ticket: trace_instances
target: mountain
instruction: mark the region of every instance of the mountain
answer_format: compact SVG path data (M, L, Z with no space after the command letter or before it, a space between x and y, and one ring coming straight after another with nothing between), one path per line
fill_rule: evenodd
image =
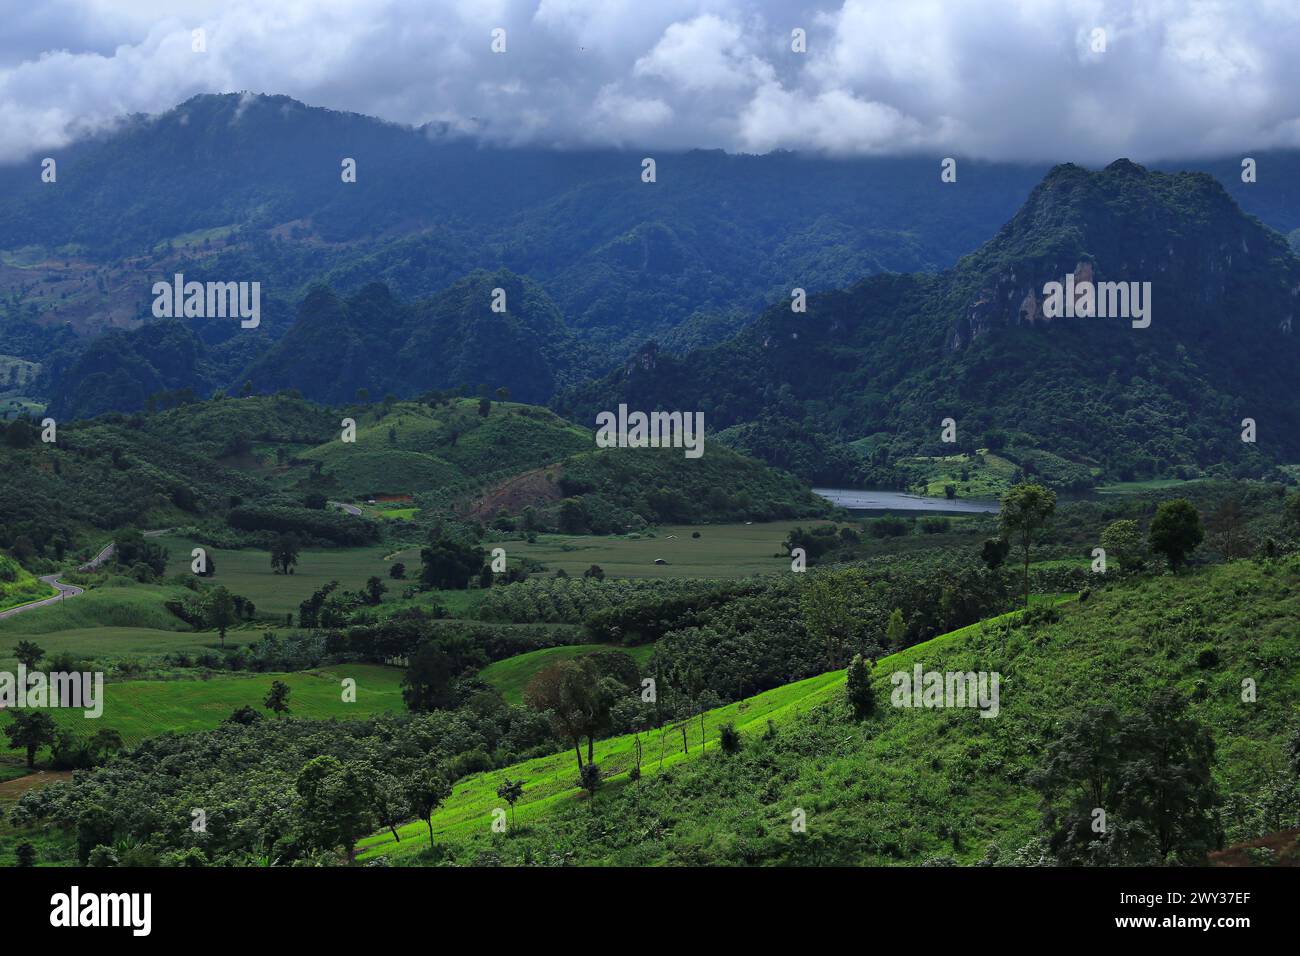
M961 186L940 188L937 159L828 160L783 153L747 157L715 151L656 154L657 182L641 182L641 152L487 148L434 126L413 129L358 115L310 107L283 96L200 95L159 116L128 116L114 129L57 151L58 182L41 183L36 162L0 169L0 318L54 327L70 323L81 335L137 326L148 318L151 282L175 273L211 272L211 279L262 281L265 298L291 313L313 283L323 282L348 295L377 280L405 299L428 297L477 269L506 269L540 283L570 324L615 359L696 314L751 313L795 284L828 289L883 270L928 270L950 265L1015 208L1040 170L972 162L963 165ZM341 181L343 159L356 160L356 182Z
M1087 486L1096 475L1127 479L1206 470L1258 474L1272 463L1300 461L1300 398L1293 387L1300 346L1293 329L1300 286L1300 263L1281 235L1244 213L1216 180L1205 173L1159 174L1122 159L1095 173L1068 164L1053 169L994 238L944 273L873 276L845 290L810 296L806 315L779 304L724 343L675 357L648 346L601 381L560 396L555 407L576 421L624 401L633 407L702 410L713 429L759 422L767 433L753 451L781 446L771 432L807 449L810 436L828 435L867 454L875 465L904 457L1001 448L1027 471L1035 470L1035 455L1064 472L1066 485ZM1068 281L1150 283L1150 325L1139 329L1130 318L1048 318L1045 287ZM1242 442L1243 418L1256 419L1258 442ZM956 443L941 442L941 421L956 421ZM743 428L734 439L747 447Z

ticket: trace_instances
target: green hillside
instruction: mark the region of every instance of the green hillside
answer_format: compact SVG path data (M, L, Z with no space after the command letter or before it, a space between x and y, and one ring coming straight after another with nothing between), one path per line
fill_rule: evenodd
M780 863L889 864L941 859L969 864L987 858L1009 863L1019 850L1037 856L1038 797L1027 781L1063 720L1092 704L1111 703L1122 713L1140 712L1158 689L1174 688L1191 699L1190 714L1219 740L1214 779L1226 799L1222 820L1229 840L1245 838L1262 826L1258 808L1297 721L1293 703L1300 691L1300 668L1290 647L1300 615L1300 560L1281 564L1240 562L1180 576L1113 585L1027 624L1016 614L969 627L883 659L875 665L876 716L854 723L842 698L842 674L826 674L708 713L708 751L701 756L696 722L689 759L681 753L680 734L667 733L664 772L658 771L660 733L642 734L644 778L630 782L631 736L598 744L595 757L609 779L592 801L579 792L571 753L463 780L434 820L440 855L458 862L482 861L487 855L504 863L557 861L615 865ZM994 671L1003 678L999 717L985 720L969 709L899 709L889 706L888 674L916 663L928 669ZM489 831L496 786L502 776L526 781L515 834L502 836ZM379 834L364 842L365 856L408 857L420 849L422 824L407 825L400 848ZM713 738L721 722L733 722L741 732L741 752L722 754ZM1258 702L1242 703L1240 681L1249 676L1259 683ZM791 833L791 811L806 811L807 833Z
M30 603L57 594L57 589L39 580L12 558L0 552L0 611Z
M404 402L359 413L355 443L341 442L337 428L332 439L296 456L313 465L319 463L325 486L345 497L369 497L375 494L413 494L501 471L523 471L549 464L591 446L591 435L543 408L493 400L488 415L480 415L478 400L452 399L446 404L430 405Z

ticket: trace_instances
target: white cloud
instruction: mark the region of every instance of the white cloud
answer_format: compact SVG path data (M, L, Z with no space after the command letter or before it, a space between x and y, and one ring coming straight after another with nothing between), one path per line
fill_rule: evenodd
M1288 0L1015 0L995 5L917 0L812 0L797 6L785 0L543 0L137 0L129 5L102 0L0 0L0 161L41 155L131 112L162 112L197 92L251 91L287 94L310 104L363 112L411 125L438 120L498 142L573 146L613 144L659 148L714 147L754 151L778 146L841 153L922 151L979 157L1103 162L1122 155L1147 160L1300 145L1300 6ZM508 53L490 52L490 32L499 25L508 31ZM190 53L190 29L207 29L208 52ZM790 52L790 29L807 29L808 53ZM1106 29L1107 52L1090 50L1091 30Z

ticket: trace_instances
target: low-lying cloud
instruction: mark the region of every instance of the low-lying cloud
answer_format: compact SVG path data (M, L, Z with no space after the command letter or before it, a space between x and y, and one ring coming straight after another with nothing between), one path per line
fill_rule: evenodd
M193 2L78 0L0 0L0 160L13 161L54 149L133 112L160 113L198 92L244 91L287 94L310 104L360 112L411 125L438 122L495 143L574 147L602 145L671 149L700 147L759 153L779 148L847 155L925 152L998 159L1104 162L1122 154L1140 160L1234 154L1271 147L1300 146L1300 6L1283 0L1071 0L989 4L868 0L806 5L759 0L316 0ZM791 30L806 31L807 53L791 51ZM505 29L506 53L490 49L495 28ZM192 30L206 33L206 53L192 52Z

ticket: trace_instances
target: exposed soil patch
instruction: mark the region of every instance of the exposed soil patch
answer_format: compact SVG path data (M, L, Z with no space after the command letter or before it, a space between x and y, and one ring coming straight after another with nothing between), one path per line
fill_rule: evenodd
M560 469L556 464L520 474L490 489L469 505L465 516L478 519L489 519L497 514L503 507L509 514L518 514L528 506L539 507L561 500L563 496L558 484Z
M1210 865L1233 867L1266 866L1300 866L1300 828L1274 832L1254 840L1234 845L1209 854Z

